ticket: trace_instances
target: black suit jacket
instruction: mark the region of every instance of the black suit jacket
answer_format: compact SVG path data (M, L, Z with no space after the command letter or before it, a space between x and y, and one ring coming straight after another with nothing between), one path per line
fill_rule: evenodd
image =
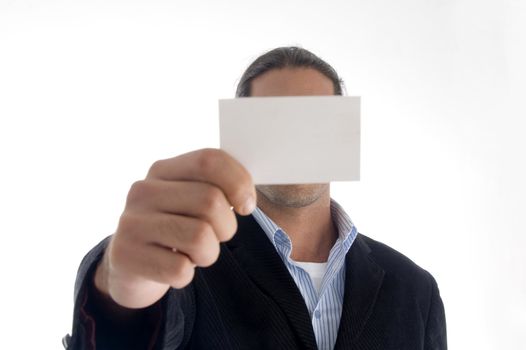
M155 349L317 349L315 337L306 305L294 281L270 241L252 216L238 217L238 231L232 240L222 245L218 261L209 268L197 268L193 283L180 290L172 289L158 302L159 324L151 344ZM360 349L389 349L447 349L444 307L435 280L429 273L395 250L359 233L346 257L346 275L343 308L335 349ZM98 348L118 348L120 333L105 329L104 337L95 335L98 315L89 315L81 308L87 303L86 282L107 245L107 238L85 257L80 267L75 290L75 307L72 337L68 337L69 349L91 349L95 338ZM129 334L124 337L134 337L138 334Z

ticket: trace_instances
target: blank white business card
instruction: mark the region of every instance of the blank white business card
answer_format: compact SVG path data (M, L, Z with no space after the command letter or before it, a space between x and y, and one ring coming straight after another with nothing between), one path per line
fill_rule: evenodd
M359 180L360 170L360 98L347 96L286 96L281 97L248 97L219 100L220 124L220 148L227 152L240 162L251 174L255 184L282 184L325 183L333 181L348 181Z

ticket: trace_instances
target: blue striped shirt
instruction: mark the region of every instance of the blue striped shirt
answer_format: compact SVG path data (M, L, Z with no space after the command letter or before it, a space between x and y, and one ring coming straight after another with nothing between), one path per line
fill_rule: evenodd
M317 343L319 349L333 349L336 341L341 315L343 302L345 279L345 257L357 234L357 230L348 216L340 205L331 198L331 213L332 219L338 231L338 237L329 254L326 273L323 277L320 291L318 295L309 274L291 259L292 244L288 235L257 207L252 215L272 242L299 289L304 299L311 317L312 324Z

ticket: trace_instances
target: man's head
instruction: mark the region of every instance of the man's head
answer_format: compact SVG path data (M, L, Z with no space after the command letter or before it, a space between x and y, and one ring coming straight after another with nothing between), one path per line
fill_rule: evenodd
M295 47L279 47L268 52L258 57L244 72L238 84L236 92L236 97L245 97L254 96L252 93L252 83L254 79L272 70L276 70L296 68L313 69L324 75L328 79L333 83L334 90L330 95L342 95L343 86L343 82L339 77L336 71L326 62L306 49Z
M268 52L257 58L246 70L240 80L236 93L236 97L263 96L296 96L319 95L342 95L342 81L338 76L335 70L327 63L312 53L304 49L296 47L281 47ZM294 207L305 207L317 201L321 196L329 194L329 183L324 184L278 185L260 185L256 186L257 191L269 201L279 206ZM291 134L291 143L295 134Z

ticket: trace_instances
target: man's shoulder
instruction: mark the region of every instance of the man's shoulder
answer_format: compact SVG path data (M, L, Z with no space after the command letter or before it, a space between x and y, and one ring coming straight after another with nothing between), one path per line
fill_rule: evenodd
M405 255L385 244L363 235L359 234L353 244L357 242L355 258L350 257L351 278L357 295L375 291L375 306L373 314L368 322L370 327L377 328L379 335L384 337L385 344L392 344L393 338L400 342L398 347L407 348L447 349L446 328L444 307L436 281L432 275ZM364 271L375 275L373 288L360 287L361 280L368 280ZM352 268L356 269L353 277ZM404 341L405 346L401 345Z
M400 283L407 282L413 285L417 282L423 283L428 286L436 283L432 275L426 270L402 253L382 242L373 239L363 234L359 233L357 239L362 241L370 250L369 257L384 270L387 278L393 279Z

